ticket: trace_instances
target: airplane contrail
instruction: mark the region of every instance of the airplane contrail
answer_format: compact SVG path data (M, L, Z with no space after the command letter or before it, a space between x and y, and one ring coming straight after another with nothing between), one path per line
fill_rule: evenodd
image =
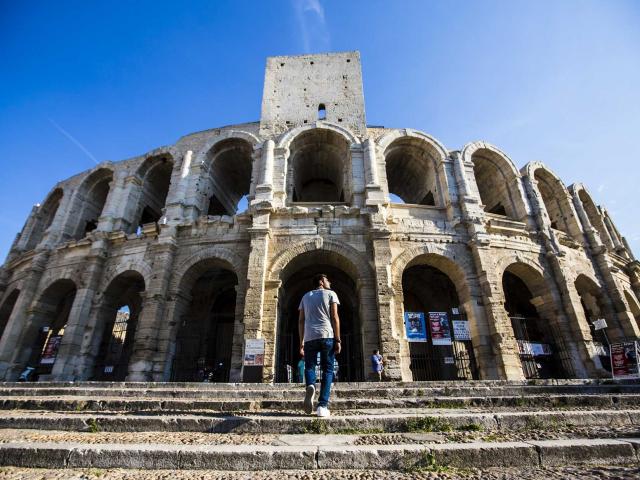
M48 118L49 122L61 133L66 137L79 148L93 161L98 165L100 163L91 152L90 152L76 139L53 120L50 118Z

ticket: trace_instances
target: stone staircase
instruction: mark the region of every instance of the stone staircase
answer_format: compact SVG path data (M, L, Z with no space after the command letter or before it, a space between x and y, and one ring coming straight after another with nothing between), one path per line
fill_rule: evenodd
M626 468L639 468L640 434L640 383L629 382L566 380L517 382L495 381L387 383L341 383L333 388L330 419L321 419L301 413L302 385L155 383L0 383L0 466L28 469L186 469L228 472L308 470L323 472L402 471L408 473L475 468L533 468L591 464L622 465Z

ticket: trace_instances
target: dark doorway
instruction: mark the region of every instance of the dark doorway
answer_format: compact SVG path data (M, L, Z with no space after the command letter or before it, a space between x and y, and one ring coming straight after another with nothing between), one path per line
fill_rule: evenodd
M536 307L532 303L533 295L525 282L517 275L509 271L505 271L502 282L505 299L505 308L509 316L518 346L524 374L526 378L568 378L571 370L570 363L564 359L566 355L564 345L559 336L555 335L549 321L540 317Z
M187 382L197 381L228 382L229 377L235 321L237 276L232 272L222 268L211 268L199 277L191 291L191 302L187 313L182 317L176 340L176 351L173 363L171 380Z
M471 341L464 339L456 339L452 326L452 321L468 321L460 302L455 286L448 276L440 270L429 265L416 265L408 268L404 271L402 280L404 299L404 312L424 313L427 335L427 342L410 342L410 367L415 381L478 379L478 373ZM429 312L441 312L446 313L449 323L450 345L434 345L432 332L430 328Z
M344 272L338 268L327 264L315 263L311 266L301 267L285 280L278 296L278 334L276 368L276 382L284 383L290 381L299 381L296 366L299 360L298 308L303 295L313 289L313 276L319 273L325 273L331 281L331 288L337 293L340 303L338 309L341 325L342 352L336 357L337 363L337 375L334 381L343 382L363 381L362 342L360 331L359 310L358 305L359 299L354 281Z

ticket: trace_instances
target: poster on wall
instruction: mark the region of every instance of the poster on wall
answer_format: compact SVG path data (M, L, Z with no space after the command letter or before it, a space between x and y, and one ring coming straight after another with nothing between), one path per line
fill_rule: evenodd
M429 322L431 331L432 343L434 345L452 345L450 326L448 316L446 312L429 312Z
M244 361L243 362L244 366L264 366L264 361L265 343L264 339L247 339L245 345Z
M469 341L471 340L469 328L469 322L465 320L452 320L453 329L454 335L454 339L458 341Z
M427 338L425 318L424 312L405 312L405 329L407 340L410 342L426 342Z
M610 350L612 370L612 377L618 379L635 379L640 378L640 372L638 364L638 355L636 342L625 342L623 343L614 343L610 345Z
M55 363L56 356L61 343L62 337L61 335L53 335L50 336L44 349L41 356L40 363L42 365L51 365Z

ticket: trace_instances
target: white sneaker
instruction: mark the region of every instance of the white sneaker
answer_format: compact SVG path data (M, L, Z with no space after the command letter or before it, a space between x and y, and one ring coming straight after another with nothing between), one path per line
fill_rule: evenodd
M330 412L328 408L327 407L319 406L317 409L316 413L318 417L328 417L330 416Z
M314 409L314 405L315 385L310 385L306 387L304 402L304 410L307 414L311 414Z

